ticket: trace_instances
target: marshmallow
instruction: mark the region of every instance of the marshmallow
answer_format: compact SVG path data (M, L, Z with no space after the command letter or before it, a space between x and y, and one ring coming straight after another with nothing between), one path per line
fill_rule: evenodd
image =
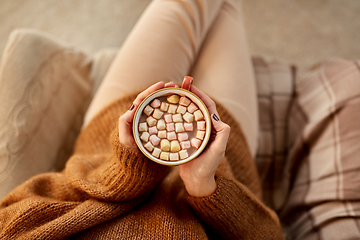
M206 131L197 131L196 135L196 139L197 138L201 140L204 140L205 132Z
M147 116L150 116L154 109L150 106L148 104L143 111Z
M177 104L179 101L179 96L174 94L175 95L168 96L167 99L168 102L173 104Z
M179 104L186 107L189 106L189 105L191 102L192 101L187 98L188 97L182 96L179 101Z
M160 149L155 147L152 153L153 156L157 158L159 158L161 151Z
M169 151L170 149L170 142L166 139L162 139L160 143L161 149L163 151Z
M149 152L153 152L151 151L155 148L154 147L151 143L152 142L147 142L144 146Z
M197 130L201 130L205 131L206 130L206 126L205 121L198 121L197 124Z
M140 137L140 139L144 142L148 142L149 140L149 136L151 135L147 132L143 132Z
M177 153L170 153L170 160L173 161L179 160L179 154Z
M171 104L170 104L168 109L168 113L173 114L175 114L177 109L177 105Z
M180 107L179 105L176 111L176 112L181 114L185 114L185 113L187 109L186 107L180 105Z
M161 120L158 120L157 125L157 129L160 130L165 130L166 129L166 125L164 120L163 119L159 119Z
M165 122L167 123L171 123L172 121L172 115L170 114L165 114L164 117Z
M193 123L184 123L184 127L185 131L193 131Z
M167 137L167 133L166 130L161 130L163 131L158 131L158 135L157 136L162 139Z
M184 159L188 157L188 153L187 150L183 150L179 151L179 153L180 159Z
M161 160L169 160L169 152L161 152L160 157Z
M169 140L173 140L177 139L176 133L174 132L167 132L167 139Z
M160 108L160 110L165 112L168 111L169 105L168 103L164 102L162 102Z
M193 138L192 140L191 138L191 145L197 149L199 148L202 142L201 140L197 138Z
M153 113L153 117L157 119L160 119L163 115L164 114L161 110L157 109L155 109Z
M152 126L154 127L150 127L148 131L150 135L153 135L158 133L158 130L156 126Z
M187 109L189 111L187 112L194 113L198 108L196 104L192 102L188 107Z
M175 129L175 124L173 123L167 123L166 125L166 129L168 132L176 130Z
M196 121L198 121L204 118L203 114L202 114L201 110L198 110L194 112L194 117ZM156 109L155 110L156 112Z
M181 147L180 149L180 145L178 141L176 140L172 140L170 144L171 144L171 149L170 147L171 151L172 152L176 152L180 151Z
M176 114L172 115L173 122L177 123L181 122L182 123L183 122L181 114Z
M185 130L183 124L184 123L175 123L175 132L178 133L186 131Z
M187 141L180 142L181 149L189 149L191 146L191 144L189 140Z
M178 138L178 139L180 142L188 140L188 134L184 132L183 133L179 133L177 134Z
M160 107L161 103L162 102L158 99L154 99L150 105L152 106L150 107L156 108Z
M139 124L139 129L138 127L139 132L146 132L148 129L147 124L144 122Z
M156 119L151 116L149 116L146 120L147 123L149 127L152 127L156 125L157 121Z
M151 135L149 139L151 143L153 146L157 146L160 142L160 138L155 135Z
M194 118L193 114L192 114L188 112L187 112L183 115L183 119L187 122L189 123L193 122Z

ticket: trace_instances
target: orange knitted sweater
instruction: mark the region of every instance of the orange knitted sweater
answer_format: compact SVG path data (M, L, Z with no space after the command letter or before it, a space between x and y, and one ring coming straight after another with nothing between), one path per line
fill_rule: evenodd
M232 128L225 156L216 173L217 189L211 196L197 198L187 194L178 172L178 167L162 166L147 159L140 151L124 147L119 143L117 126L118 118L131 104L136 94L119 100L107 107L91 121L78 138L73 154L63 171L59 173L46 173L33 177L15 189L0 202L0 239L130 239L209 239L283 239L277 215L261 202L261 186L254 162L249 152L246 142L239 126L234 118L222 107L218 105L218 111L223 121L229 124Z

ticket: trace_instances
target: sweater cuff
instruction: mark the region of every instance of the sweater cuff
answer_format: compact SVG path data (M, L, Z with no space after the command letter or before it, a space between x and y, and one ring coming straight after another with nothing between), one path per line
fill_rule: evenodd
M188 203L192 208L200 219L204 222L207 227L223 238L228 239L282 239L281 228L277 217L275 213L264 205L256 196L243 185L231 179L228 179L217 171L216 178L217 188L213 194L203 197L194 197L187 194L186 198Z

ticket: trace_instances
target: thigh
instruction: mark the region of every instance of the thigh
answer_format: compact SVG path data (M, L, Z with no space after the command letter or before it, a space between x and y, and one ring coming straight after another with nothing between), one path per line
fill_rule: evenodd
M106 105L117 99L135 91L139 91L158 81L172 81L180 83L183 77L188 74L198 54L200 48L207 33L218 13L223 1L190 1L173 0L173 1L156 0L152 2L143 14L122 47L105 77L94 98L85 117L84 126Z
M235 117L239 121L250 148L252 155L256 153L258 132L258 113L255 82L251 60L247 43L240 1L233 1L229 0L223 4L218 16L210 30L191 74L194 78L194 84L209 95L227 108Z

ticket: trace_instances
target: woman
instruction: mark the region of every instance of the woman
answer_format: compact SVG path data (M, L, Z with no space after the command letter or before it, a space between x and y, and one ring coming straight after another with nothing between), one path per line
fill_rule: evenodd
M235 0L197 1L175 1L155 0L149 6L129 36L113 63L94 98L86 115L83 131L78 138L74 152L63 172L38 175L17 188L1 201L0 218L0 237L7 239L21 237L31 239L59 239L63 238L106 239L150 238L199 239L211 238L238 239L283 239L277 215L262 203L260 181L252 157L255 153L257 134L257 111L255 99L254 77L247 48L241 14L240 1ZM204 152L191 162L172 168L157 164L144 157L136 147L131 132L132 119L139 104L148 94L165 87L174 87L178 81L188 74L194 77L194 86L189 77L185 78L182 85L200 97L208 108L211 115L213 130L213 138ZM217 100L217 105L202 91L206 92ZM151 86L139 94L138 90Z

